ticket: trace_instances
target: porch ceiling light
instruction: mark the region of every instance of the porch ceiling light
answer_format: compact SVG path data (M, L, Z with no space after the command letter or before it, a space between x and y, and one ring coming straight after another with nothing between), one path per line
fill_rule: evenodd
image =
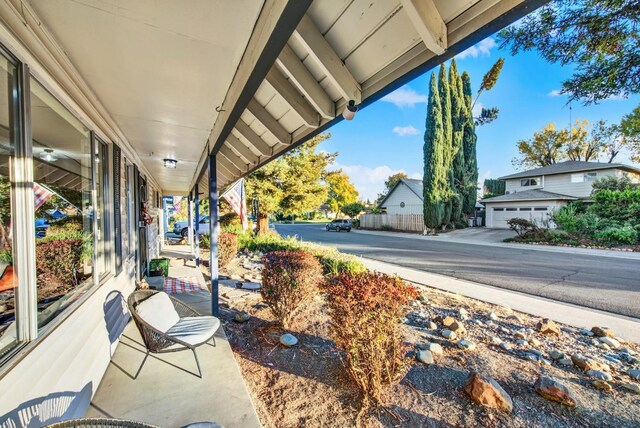
M345 120L352 120L355 116L355 115L358 110L358 106L355 105L355 101L353 100L349 100L348 104L342 114Z
M178 161L174 159L169 159L167 158L163 160L164 164L164 167L174 169L177 167L177 163Z
M53 153L53 149L44 149L44 151L40 153L40 158L45 161L48 162L54 162L58 160L58 156Z

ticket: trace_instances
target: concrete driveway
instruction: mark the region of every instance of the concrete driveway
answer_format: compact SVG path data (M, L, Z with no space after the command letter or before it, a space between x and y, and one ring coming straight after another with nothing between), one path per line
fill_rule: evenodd
M433 239L439 239L444 241L455 242L478 243L499 243L504 241L504 239L512 237L516 235L516 233L509 229L491 229L484 227L474 227L470 228L462 229L440 234L430 238Z

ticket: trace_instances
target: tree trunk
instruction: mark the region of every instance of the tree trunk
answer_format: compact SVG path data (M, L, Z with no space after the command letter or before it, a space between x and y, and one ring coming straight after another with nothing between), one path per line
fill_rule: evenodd
M263 214L259 214L258 217L258 233L259 235L263 235L267 233L269 229L269 223L268 216Z

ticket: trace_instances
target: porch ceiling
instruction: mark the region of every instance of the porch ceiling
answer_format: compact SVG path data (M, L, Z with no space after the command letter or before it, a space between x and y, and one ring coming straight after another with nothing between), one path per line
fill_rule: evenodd
M366 106L548 1L542 0L256 0L233 1L191 0L186 8L183 2L100 0L28 0L117 123L166 194L189 191L201 176L208 153L217 153L218 186L226 186L336 123L349 99ZM180 161L176 170L163 169L161 158L174 157Z

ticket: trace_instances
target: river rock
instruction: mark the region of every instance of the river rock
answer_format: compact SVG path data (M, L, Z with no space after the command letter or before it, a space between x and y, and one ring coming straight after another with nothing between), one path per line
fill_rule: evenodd
M540 376L534 385L535 391L544 398L550 400L555 401L570 407L576 407L577 401L573 393L569 388L552 377Z
M640 380L640 369L629 369L627 373L633 378L637 380Z
M640 394L640 386L639 384L631 383L627 383L621 385L622 388L630 392L632 392L636 394Z
M298 343L298 339L293 335L289 333L286 333L280 336L280 343L284 345L285 346L290 347L295 345Z
M596 370L587 370L586 375L595 379L603 380L606 381L610 381L613 379L611 375L602 371Z
M463 323L461 322L456 321L450 325L449 328L450 330L455 332L459 337L463 337L467 335L467 331Z
M608 371L608 366L593 359L584 356L580 354L574 354L570 356L573 363L584 371L595 370L604 371Z
M506 320L507 320L516 322L521 324L524 323L523 319L519 316L515 314L512 314L508 316L507 315Z
M507 392L492 378L481 374L477 372L472 372L467 378L464 385L464 391L470 396L472 400L484 406L499 409L507 412L511 412L513 408L513 403L511 398Z
M457 342L457 344L458 348L468 350L474 350L477 348L476 347L475 343L465 339L461 339L461 340Z
M528 347L529 345L529 344L526 340L522 339L518 339L517 341L516 339L516 344L523 347Z
M501 348L506 351L511 351L512 349L512 348L508 343L504 342L499 345L500 347Z
M441 331L441 334L444 338L452 340L456 339L457 337L456 333L448 329L446 329Z
M496 336L492 336L490 340L493 345L498 345L498 346L503 343L502 339Z
M519 331L514 334L514 336L515 338L520 339L526 339L526 336L523 332Z
M419 343L418 348L422 350L427 350L431 352L432 354L437 355L441 355L445 352L444 351L441 345L436 343L427 342L427 343L420 344Z
M613 338L615 335L612 329L605 327L594 326L591 330L594 335L598 337L609 337Z
M432 330L437 330L438 328L436 324L432 321L431 321L427 323L426 328Z
M492 311L487 314L487 315L491 320L495 321L499 320L498 319L497 315L493 312Z
M595 380L591 383L595 388L603 391L608 392L612 391L612 386L607 381L601 380Z
M601 337L600 336L599 341L607 345L611 348L616 349L620 348L621 344L615 339L608 337L604 336L606 337Z
M243 323L249 320L250 319L250 315L248 312L244 311L240 312L237 312L234 316L233 320L236 322L241 323Z
M534 337L533 337L529 339L529 341L532 346L536 346L536 347L541 345L542 344L539 340Z
M573 361L570 359L566 358L562 358L558 360L558 362L560 365L568 367L569 366L573 366Z
M562 352L555 349L552 350L548 352L549 356L554 360L559 360L564 358L565 356L566 355Z
M434 363L434 359L431 351L427 350L421 350L417 352L417 360L425 364L430 365Z
M537 323L536 328L539 332L543 334L559 336L561 335L561 331L558 325L553 321L547 318L543 318Z

